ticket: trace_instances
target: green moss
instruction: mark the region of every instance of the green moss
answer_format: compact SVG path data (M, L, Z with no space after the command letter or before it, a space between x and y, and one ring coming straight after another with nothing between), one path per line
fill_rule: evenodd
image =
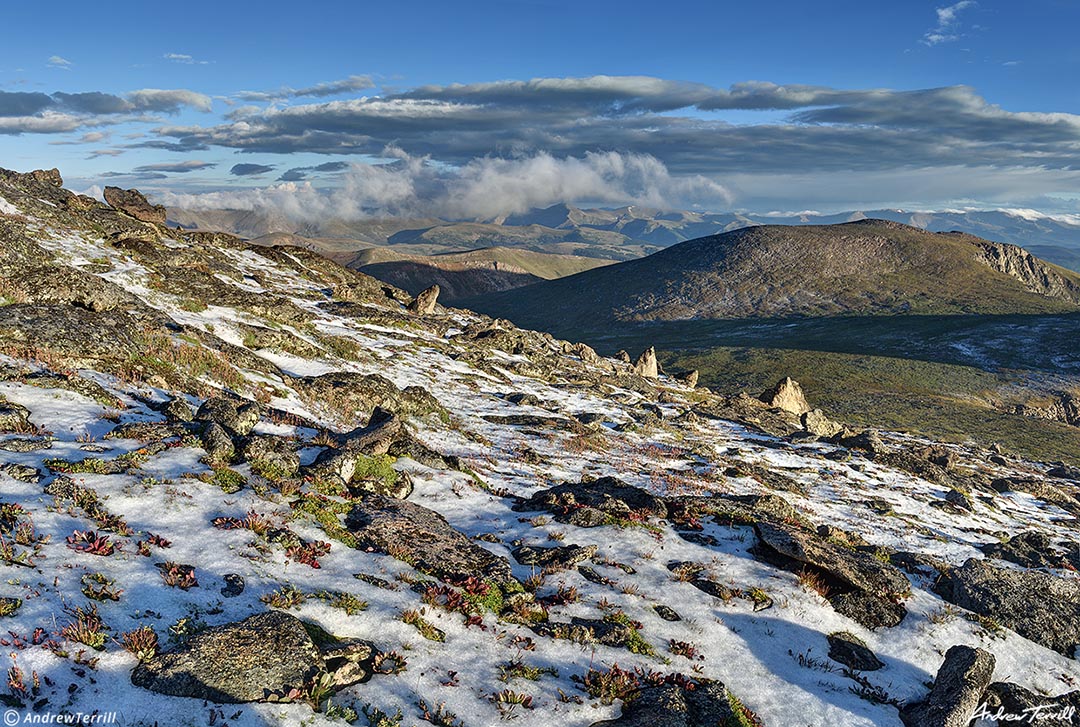
M52 471L60 472L66 474L108 474L112 472L107 460L92 458L87 458L77 461L70 461L58 458L50 458L43 461L44 465Z
M728 702L735 716L727 718L724 727L763 727L763 724L757 716L750 710L733 694L729 690L728 695Z
M22 600L17 598L7 597L2 597L0 600L0 617L5 617L14 615L22 606Z
M206 311L208 307L205 302L195 299L184 299L180 304L181 310L197 313Z
M241 490L247 482L246 478L239 473L227 467L220 467L213 470L212 482L227 494L233 494Z
M353 479L356 480L380 482L388 488L394 487L398 478L398 472L391 466L396 462L396 458L388 455L375 455L371 457L360 455L357 461Z
M328 536L340 542L348 547L356 549L360 547L356 537L342 526L339 517L348 512L353 507L348 503L339 502L316 496L305 494L293 503L294 513L310 515Z

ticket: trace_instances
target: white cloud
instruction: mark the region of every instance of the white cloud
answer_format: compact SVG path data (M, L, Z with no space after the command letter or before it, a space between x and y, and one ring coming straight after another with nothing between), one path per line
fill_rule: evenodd
M382 165L354 164L344 176L342 187L320 190L308 183L284 183L258 189L190 194L162 193L165 205L195 209L277 210L298 221L315 221L329 216L343 220L391 216L437 216L458 219L485 219L562 202L645 205L667 209L704 204L714 207L732 202L726 187L702 176L674 177L658 159L643 154L590 153L580 158L558 158L546 153L511 159L484 157L455 169L441 169L422 157L410 156L395 148L384 152L397 161Z
M47 63L50 67L67 70L73 65L72 62L58 55L54 55L48 58Z
M209 61L195 59L194 57L188 54L168 53L162 55L164 59L177 63L188 65L205 65L209 64Z
M962 0L952 5L936 8L937 24L925 33L921 42L926 45L933 46L957 40L962 36L958 31L959 21L959 13L978 4L973 0Z

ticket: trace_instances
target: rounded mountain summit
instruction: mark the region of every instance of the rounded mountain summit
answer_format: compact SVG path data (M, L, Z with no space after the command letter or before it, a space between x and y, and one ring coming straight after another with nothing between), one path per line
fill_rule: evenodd
M896 222L867 219L836 225L806 226L767 225L745 228L677 244L649 256L503 292L456 301L457 305L508 319L527 327L593 327L606 323L663 320L724 319L885 315L1038 314L1080 311L1080 275L1044 261L1014 245L991 242L964 233L933 233Z

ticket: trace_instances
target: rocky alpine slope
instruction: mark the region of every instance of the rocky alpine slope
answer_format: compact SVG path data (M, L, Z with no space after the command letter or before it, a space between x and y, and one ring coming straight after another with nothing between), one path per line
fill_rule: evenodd
M652 350L635 360L599 358L591 349L438 303L436 289L412 296L296 248L255 246L226 235L168 229L139 195L111 195L116 208L65 191L56 171L0 175L0 614L8 680L3 700L15 713L116 711L123 725L403 724L524 725L960 725L980 706L1012 712L1036 705L1075 706L1080 613L1076 528L1080 471L990 451L844 427L812 407L789 379L758 396L721 396L659 372Z
M542 328L622 322L755 318L893 315L1034 314L1080 311L1080 275L1037 259L1023 249L959 233L933 233L892 221L868 219L836 225L785 226L769 225L747 228L681 243L646 257L504 292L461 301L465 305L514 320L517 324Z

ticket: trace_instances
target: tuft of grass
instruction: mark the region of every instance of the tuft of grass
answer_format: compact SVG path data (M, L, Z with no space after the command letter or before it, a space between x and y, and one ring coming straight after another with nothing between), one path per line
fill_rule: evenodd
M430 641L445 642L445 633L423 618L420 611L410 609L402 612L401 619L404 623L411 625L418 630L422 637Z

